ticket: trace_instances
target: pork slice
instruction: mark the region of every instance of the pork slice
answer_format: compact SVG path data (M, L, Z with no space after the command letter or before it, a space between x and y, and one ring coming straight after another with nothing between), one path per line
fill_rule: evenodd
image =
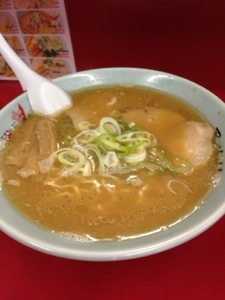
M33 120L29 122L29 127L27 123L23 123L24 129L24 135L23 142L21 142L21 136L20 136L15 133L16 134L11 137L15 140L14 143L15 145L16 143L16 147L13 147L9 152L6 158L5 163L7 165L14 165L19 167L23 166L25 162L27 157L27 153L29 153L31 145L32 145L31 141L34 134L36 120Z
M27 157L26 161L23 167L17 171L17 174L24 178L30 177L30 176L34 175L38 175L39 173L38 157L38 153L37 149L33 147L29 153Z
M209 125L205 123L194 121L188 121L181 123L179 127L174 129L173 131L168 132L168 137L169 137L165 146L170 153L176 157L184 159L188 161L192 164L193 169L198 167L198 166L206 164L213 152L213 147L214 129Z
M38 142L39 152L39 161L45 159L57 149L57 138L56 129L54 124L52 120L46 119L45 119L38 121L36 124L36 134Z

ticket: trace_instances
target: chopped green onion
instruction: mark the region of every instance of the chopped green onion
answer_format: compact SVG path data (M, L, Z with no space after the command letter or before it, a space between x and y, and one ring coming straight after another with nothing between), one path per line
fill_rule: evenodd
M112 151L111 151L107 152L107 153L104 158L104 165L109 168L114 168L118 166L119 164L119 159L116 153Z
M86 161L85 155L81 152L78 150L71 148L63 148L65 149L61 149L61 151L57 153L58 161L60 162L64 165L66 166L73 167L77 169L79 169L83 167Z
M90 176L92 171L92 169L91 162L88 160L86 160L84 165L82 171L83 176Z
M114 118L109 117L105 117L100 120L99 128L101 133L108 132L108 133L121 134L121 128L119 124Z
M127 123L123 121L118 121L111 117L105 117L101 119L98 127L94 129L90 129L91 125L87 122L80 124L81 131L72 139L72 147L59 149L54 153L57 157L58 161L67 168L72 168L76 172L80 172L84 176L90 176L93 171L97 170L101 175L106 176L112 174L121 174L128 173L142 169L146 169L151 174L157 171L161 172L167 169L172 172L185 173L191 171L192 167L190 163L180 158L172 158L163 150L158 147L156 137L152 134L142 129L134 123Z
M143 151L139 151L128 155L124 157L125 161L130 164L133 165L137 164L145 160L146 158L146 149L141 150Z

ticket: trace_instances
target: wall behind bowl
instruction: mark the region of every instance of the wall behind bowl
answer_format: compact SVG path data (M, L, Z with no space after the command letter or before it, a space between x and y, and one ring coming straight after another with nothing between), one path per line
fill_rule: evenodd
M225 89L225 0L219 0L120 0L75 0L67 0L66 2L77 67L78 71L94 68L123 66L149 68L174 73L194 81L212 90Z

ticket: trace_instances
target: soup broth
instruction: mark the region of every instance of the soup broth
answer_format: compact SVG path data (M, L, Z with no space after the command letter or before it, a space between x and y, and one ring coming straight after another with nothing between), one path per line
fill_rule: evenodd
M3 188L12 203L29 218L41 225L58 234L84 241L90 240L134 238L164 229L179 221L198 208L205 196L214 185L217 174L218 152L213 133L213 129L203 117L191 107L175 97L159 91L142 87L128 86L113 86L86 89L73 94L74 105L71 109L64 113L51 119L33 114L16 126L10 138L6 143L1 160L1 166L3 178ZM153 170L145 167L144 163L138 168L132 166L125 173L121 168L114 172L103 174L98 171L98 164L93 166L94 155L92 155L91 172L70 172L70 167L64 169L60 161L56 161L49 167L51 154L61 148L70 149L75 137L80 131L79 124L83 126L82 130L86 130L85 124L94 130L99 126L100 120L105 117L137 126L139 131L144 131L152 133L157 141L157 145L162 153L171 158L170 165L177 164L177 159L181 159L181 169L186 162L191 168L182 172L166 168ZM194 143L201 139L201 133L204 139L200 146ZM203 148L200 155L198 147Z

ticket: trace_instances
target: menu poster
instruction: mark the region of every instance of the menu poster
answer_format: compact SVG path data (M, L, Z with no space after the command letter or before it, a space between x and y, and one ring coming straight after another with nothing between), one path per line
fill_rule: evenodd
M0 31L13 49L32 69L41 75L50 79L56 78L76 71L75 63L68 23L64 0L0 0ZM2 56L0 54L0 80L17 80L15 75Z

